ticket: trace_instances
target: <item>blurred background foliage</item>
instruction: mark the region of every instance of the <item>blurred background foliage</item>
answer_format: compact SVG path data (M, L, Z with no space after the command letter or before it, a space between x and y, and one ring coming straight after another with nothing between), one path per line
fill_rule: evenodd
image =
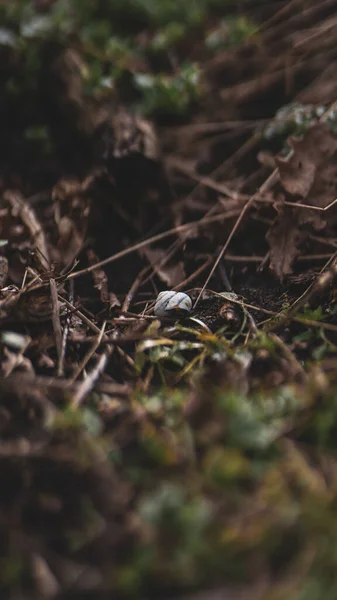
M83 62L81 73L87 94L98 98L118 90L119 83L126 77L137 92L135 103L138 110L150 115L185 115L194 103L202 100L203 90L201 69L197 60L200 47L210 52L241 43L254 32L254 25L240 16L226 15L233 4L219 0L164 0L160 2L153 0L110 0L93 2L89 0L59 0L48 2L32 2L28 0L13 0L0 4L0 47L2 56L10 57L4 82L6 92L21 98L25 105L29 105L37 92L45 48L51 44L75 48L81 55ZM189 58L197 41L196 60L191 62Z

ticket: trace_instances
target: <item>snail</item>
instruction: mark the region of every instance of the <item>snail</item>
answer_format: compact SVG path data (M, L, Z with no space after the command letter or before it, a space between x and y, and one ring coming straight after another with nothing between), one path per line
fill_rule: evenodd
M154 309L155 316L159 317L163 317L176 318L179 316L185 316L191 311L192 307L192 301L190 297L186 294L181 292L169 291L161 291L157 297Z

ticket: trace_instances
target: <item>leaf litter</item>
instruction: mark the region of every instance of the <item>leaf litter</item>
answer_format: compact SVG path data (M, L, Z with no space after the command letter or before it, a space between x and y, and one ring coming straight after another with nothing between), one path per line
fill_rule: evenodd
M0 55L7 68L4 74L0 219L1 257L0 417L1 505L0 586L4 597L21 598L251 598L266 600L272 597L310 600L335 594L336 417L336 226L334 201L337 197L335 117L336 82L324 76L323 67L335 64L335 2L244 3L238 18L231 4L224 18L217 2L198 0L193 13L184 5L151 10L146 2L125 3L136 23L121 9L106 8L103 22L90 2L64 3L60 0L0 7L5 25L1 38ZM157 294L167 287L188 293L194 303L191 315L176 321L154 318L153 309ZM106 33L104 23L113 23L116 30Z

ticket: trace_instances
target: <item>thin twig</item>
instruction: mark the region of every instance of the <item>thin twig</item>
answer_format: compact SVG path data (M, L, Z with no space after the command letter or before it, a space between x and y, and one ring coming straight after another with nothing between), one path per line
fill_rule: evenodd
M305 291L290 307L286 312L279 314L279 317L276 321L272 320L266 328L269 331L279 327L284 324L295 316L300 308L301 308L315 295L322 292L330 285L337 274L337 250L322 269L320 274L316 280L310 284L310 285Z
M142 282L142 280L145 274L151 269L151 265L148 265L142 269L139 273L135 279L126 295L122 305L121 310L122 313L128 311L131 303L137 290Z
M287 344L278 336L274 333L270 333L269 336L273 341L280 349L284 354L288 361L293 367L295 372L301 375L305 379L309 378L308 377L303 367L294 354L291 350L288 344Z
M7 191L4 195L4 199L10 204L12 208L18 215L29 231L34 246L38 252L40 262L42 267L47 271L50 267L50 263L49 254L44 232L40 223L37 218L33 209L18 193Z
M194 308L196 307L203 293L215 271L219 263L223 257L230 243L241 223L246 213L250 208L253 204L255 200L257 195L261 195L267 192L274 184L278 177L278 171L274 170L272 174L268 178L260 187L258 191L253 195L242 209L238 218L226 242L222 248L201 290L197 298L195 303Z
M166 231L155 235L125 249L97 263L79 271L72 272L67 276L67 280L69 280L85 275L98 268L116 261L141 249L149 245L180 233L199 229L204 226L214 222L226 220L237 214L237 211L233 211L230 215L226 214L219 214L209 217L204 217L198 220L177 226Z
M248 262L255 263L261 263L266 257L260 256L233 255L226 252L224 259L229 262L250 263ZM320 261L325 260L331 257L331 255L327 253L322 253L324 254L301 255L295 258L295 262L305 262Z
M225 184L216 182L210 177L200 175L177 159L172 158L167 159L168 166L191 178L196 181L201 185L213 189L234 200L240 199L240 195L236 192L232 190Z
M87 317L78 309L70 302L64 298L59 294L58 295L59 299L74 313L79 317L82 322L86 324L93 332L98 334L100 333L100 329Z
M320 321L316 321L305 317L296 316L288 317L287 315L287 321L291 322L292 321L305 325L309 327L320 328L329 331L337 332L337 326L329 323L325 323ZM230 298L229 302L235 304L239 305L241 307L263 313L272 317L281 318L283 314L248 303L242 300L237 300L233 298ZM259 322L259 327L271 322L269 319L263 322ZM212 293L217 296L223 297L222 294L218 294L215 292ZM280 324L280 320L277 320L275 329ZM267 331L273 331L271 329ZM188 292L192 290L187 290Z
M110 357L114 350L114 345L107 345L103 353L99 358L96 365L81 384L78 389L73 396L71 404L72 408L78 408L87 396L93 389L98 379L102 375L106 368L109 361Z
M61 362L62 352L62 337L63 337L60 319L60 306L58 298L58 294L55 279L51 278L49 282L50 286L52 309L52 322L55 338L58 359L57 372L57 376L63 376L63 371Z
M60 369L63 374L64 371L64 363L66 352L67 341L69 333L70 326L71 320L71 313L69 312L66 317L64 326L63 331L62 342L60 362ZM70 301L72 301L74 296L74 283L72 280L69 284L70 288L70 292L69 295Z
M72 385L76 380L96 351L99 347L102 341L105 330L106 324L105 320L97 337L92 345L82 360L77 367L73 375L69 381L69 385Z
M210 257L198 268L188 277L183 281L173 288L176 292L182 289L191 283L195 279L210 265L212 261L212 257Z

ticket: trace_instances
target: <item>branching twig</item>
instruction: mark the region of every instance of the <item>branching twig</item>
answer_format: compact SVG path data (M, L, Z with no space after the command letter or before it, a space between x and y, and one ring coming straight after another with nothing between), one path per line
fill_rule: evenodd
M67 277L68 280L76 278L85 275L98 268L116 261L141 249L149 245L177 234L193 230L193 229L197 230L205 225L215 222L226 220L231 217L237 215L236 209L231 215L225 214L219 214L208 217L204 217L201 219L177 226L166 231L155 235L125 249L99 262L84 269L70 273Z
M255 201L257 195L261 195L267 192L274 184L278 177L278 172L279 171L275 170L262 185L259 189L249 200L246 205L242 209L238 218L226 242L222 248L201 290L197 298L195 303L194 308L196 307L203 293L215 271L217 267L224 255L230 243L241 223L246 213L251 207Z
M96 351L99 347L102 341L106 325L106 320L103 324L101 329L97 337L91 347L77 367L74 374L69 381L69 385L73 384L85 367Z
M20 196L18 193L7 191L4 195L4 199L8 201L12 208L18 215L29 231L33 243L38 252L41 265L45 270L49 270L50 266L50 262L48 249L43 229L37 218L33 209Z
M88 375L82 383L74 395L71 404L72 408L78 408L86 397L92 390L94 387L96 382L105 370L106 367L109 361L110 357L114 350L114 345L107 345L103 354L99 358L96 365Z
M57 289L55 279L51 278L50 281L50 286L52 309L52 321L55 338L58 360L57 372L58 376L63 376L63 371L61 362L62 350L62 331L60 319L60 308Z

